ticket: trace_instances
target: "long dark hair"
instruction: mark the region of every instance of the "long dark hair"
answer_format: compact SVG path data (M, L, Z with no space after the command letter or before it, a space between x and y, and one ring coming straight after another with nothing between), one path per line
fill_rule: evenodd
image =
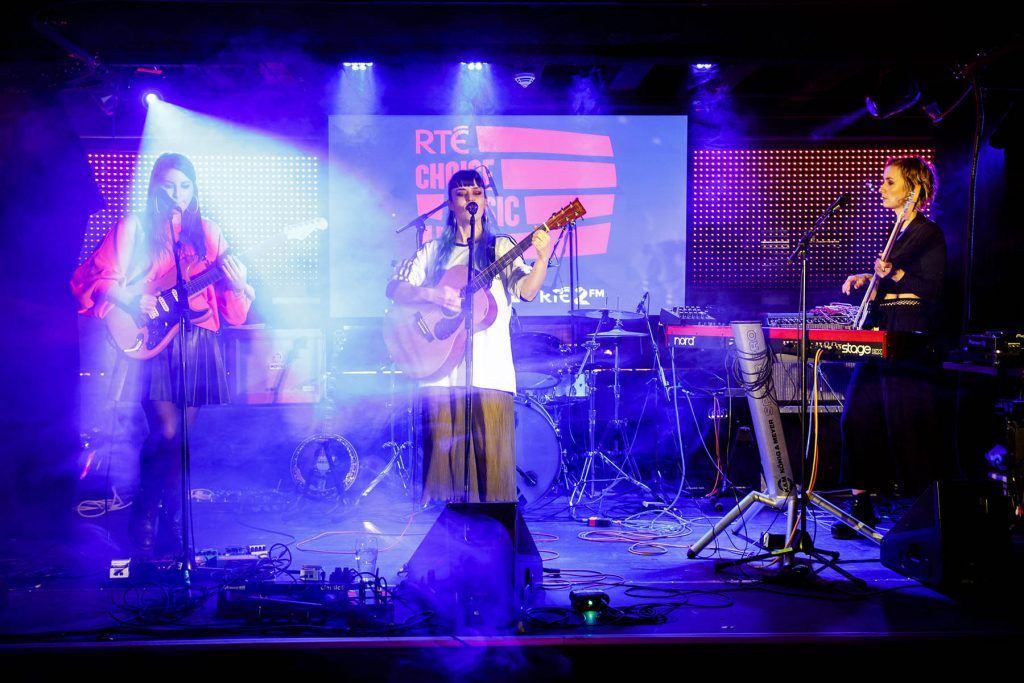
M449 210L446 217L445 227L439 239L440 245L428 276L428 281L435 285L441 279L456 242L458 231L454 214ZM479 229L474 244L473 264L479 270L487 267L494 259L494 237L490 231L487 216L486 193L485 200L478 215ZM485 187L481 174L474 170L460 170L453 174L448 183L448 201L452 199L452 192L459 187Z
M160 185L166 172L172 169L176 169L188 177L192 184L193 194L191 202L182 213L182 226L180 238L182 244L189 247L199 260L206 257L206 242L202 219L199 207L199 192L195 169L191 161L183 155L175 153L164 153L155 161L151 174L148 188L146 210L142 222L145 233L146 255L150 263L154 263L164 250L170 250L171 238L168 223L170 212L174 207L173 202Z

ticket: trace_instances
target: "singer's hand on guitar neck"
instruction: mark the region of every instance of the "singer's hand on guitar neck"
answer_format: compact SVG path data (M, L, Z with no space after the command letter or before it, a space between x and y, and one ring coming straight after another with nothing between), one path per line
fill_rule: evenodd
M536 250L538 255L538 260L542 260L546 263L550 256L551 251L550 236L546 230L537 230L533 233L531 241L532 245Z
M235 294L241 294L246 291L247 279L247 267L233 255L228 254L223 258L221 266L230 287Z

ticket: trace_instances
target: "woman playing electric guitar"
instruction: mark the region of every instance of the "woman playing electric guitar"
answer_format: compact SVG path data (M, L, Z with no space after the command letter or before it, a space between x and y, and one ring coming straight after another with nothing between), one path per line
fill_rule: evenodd
M843 442L843 477L855 496L851 514L872 528L879 522L870 501L870 493L895 483L906 494L916 495L938 475L941 444L938 435L935 377L923 357L894 360L874 360L858 364L849 383L841 425ZM880 193L883 206L896 214L898 220L888 245L888 258L875 260L873 272L848 276L841 289L848 296L854 290L873 284L862 303L862 310L872 303L870 321L861 326L896 332L914 332L931 339L937 332L946 260L946 244L942 230L921 212L933 203L938 185L933 167L921 158L892 159L885 167ZM844 524L833 526L833 534L840 538L856 537L856 533Z

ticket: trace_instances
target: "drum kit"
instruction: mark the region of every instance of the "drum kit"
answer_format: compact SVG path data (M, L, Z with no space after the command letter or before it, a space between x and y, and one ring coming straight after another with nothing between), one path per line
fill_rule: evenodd
M623 347L633 350L626 342L652 339L650 327L645 331L628 331L622 323L643 320L646 313L599 308L571 310L570 314L581 341L571 344L545 332L520 332L511 335L518 393L514 400L518 502L523 506L533 506L556 490L567 494L571 510L624 482L649 494L630 451L623 411ZM375 459L384 463L357 482L356 477L362 470L354 445L322 425L319 433L306 440L293 455L290 469L303 497L334 499L345 498L345 503L358 505L387 479L397 479L407 496L417 497L414 472L417 463L418 419L410 385L402 389L393 366L369 374L383 374L389 379L387 406L389 439L383 445L384 452ZM323 410L325 418L338 412L329 405Z
M570 313L576 323L597 325L580 344L564 343L551 334L534 332L512 334L512 344L518 390L515 402L517 457L517 480L520 504L531 505L543 497L561 477L571 509L624 481L648 494L651 490L643 483L629 449L622 412L622 346L625 341L649 337L649 333L624 329L623 322L644 319L644 313L609 309L573 309ZM611 387L611 418L602 419L603 433L598 435L598 378ZM583 444L575 450L563 441L564 430L581 431ZM585 425L575 425L572 416L583 411L586 416Z

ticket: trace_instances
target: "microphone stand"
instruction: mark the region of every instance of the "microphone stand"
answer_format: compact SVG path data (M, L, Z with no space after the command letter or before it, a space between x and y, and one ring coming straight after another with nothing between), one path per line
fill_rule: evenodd
M422 234L426 231L425 221L447 205L447 201L444 201L429 211L418 216L395 230L395 234L399 234L412 227L417 227L417 236L421 238ZM417 240L417 248L421 247L421 239Z
M190 446L189 442L187 394L187 363L185 349L187 341L187 328L190 324L188 295L181 262L181 246L180 235L176 238L174 234L172 217L168 222L176 271L176 281L175 288L178 293L179 328L178 335L178 354L179 376L178 380L180 420L181 509L181 549L183 556L181 563L181 572L185 586L190 585L192 574L195 570L195 555L192 545L191 522ZM182 229L184 229L184 217L182 217Z
M465 341L465 394L464 417L464 482L465 502L470 503L470 464L472 432L472 414L473 410L472 389L473 373L474 293L472 289L473 274L474 270L473 264L476 222L476 217L479 207L476 202L469 202L466 207L470 215L470 229L467 241L468 251L467 283L464 290L463 303L464 326L466 334Z
M801 370L800 446L803 450L800 482L796 489L797 498L796 503L800 524L799 531L793 528L787 529L792 539L787 550L793 553L800 552L830 568L857 585L863 585L863 581L838 566L839 553L816 548L807 533L808 499L813 497L813 502L829 512L831 507L821 505L819 496L807 492L807 479L810 468L811 451L808 447L808 423L809 401L807 379L808 341L808 314L807 295L809 276L809 245L818 232L833 215L836 209L848 203L850 195L844 194L829 206L800 238L788 259L790 263L801 262L799 302L800 322L799 366Z

